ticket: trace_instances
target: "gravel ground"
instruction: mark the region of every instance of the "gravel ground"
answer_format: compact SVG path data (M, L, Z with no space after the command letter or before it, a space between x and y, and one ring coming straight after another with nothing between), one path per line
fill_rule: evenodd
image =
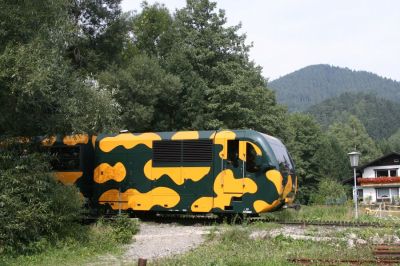
M135 237L135 241L127 247L127 250L124 256L130 260L136 260L139 258L153 259L183 253L192 249L203 243L205 239L204 236L208 234L211 227L209 226L198 226L194 225L186 226L186 225L170 224L141 223L140 232Z
M250 234L250 238L256 239L259 238L263 238L270 237L274 238L280 235L297 240L310 240L319 242L320 241L336 241L340 240L344 241L344 238L333 237L329 236L334 232L339 232L345 229L341 227L304 227L288 225L285 225L280 228L269 230L255 230ZM312 230L309 229L312 228Z
M105 255L98 258L95 262L92 262L86 266L120 265L137 265L138 258L143 258L150 261L159 258L181 254L189 251L195 248L204 242L211 230L216 230L213 226L194 225L164 224L149 222L140 222L140 232L134 236L134 241L130 244L126 246L126 250L124 254L118 257L111 255ZM400 244L400 238L394 235L385 235L380 237L377 235L364 239L354 233L343 232L342 234L337 234L347 229L343 227L324 227L312 226L306 227L285 225L279 228L269 229L258 229L254 228L250 234L250 238L257 239L263 239L274 238L281 235L289 238L316 241L325 241L335 243L342 242L347 243L348 248L353 248L364 245L368 243L377 244ZM219 227L217 231L225 230L223 227Z
M287 225L280 228L269 230L255 230L250 234L250 238L257 239L265 239L269 237L275 238L280 235L297 240L309 240L317 242L343 242L347 243L348 248L356 248L354 247L370 244L378 245L385 244L389 244L400 245L400 238L395 235L386 235L380 236L377 234L366 238L356 234L357 233L346 233L339 237L336 234L342 232L349 228L343 227L333 227L318 226L304 227Z
M136 265L140 257L148 260L184 253L196 247L205 241L205 237L209 232L212 226L192 225L164 224L145 222L140 222L140 231L134 237L134 241L130 244L126 246L126 251L122 256L118 257L110 255L99 256L97 260L85 265L88 266L100 266L111 265L115 266Z

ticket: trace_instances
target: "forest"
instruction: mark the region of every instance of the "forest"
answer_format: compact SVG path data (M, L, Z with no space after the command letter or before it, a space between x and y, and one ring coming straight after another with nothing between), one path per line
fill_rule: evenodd
M375 140L387 139L397 132L400 127L400 108L397 103L377 96L373 94L359 93L353 93L347 92L336 97L330 98L318 104L312 106L305 111L313 115L321 126L326 129L330 125L336 121L340 121L352 114L358 118L366 128L368 134Z
M288 105L290 111L304 111L308 108L330 98L336 97L346 92L359 93L365 93L396 102L400 99L400 82L390 79L381 77L372 73L364 71L357 71L335 66L321 64L308 66L272 81L268 84L276 91L278 102Z
M270 87L276 92L278 103L288 106L289 112L299 112L311 115L326 133L337 123L341 124L349 120L351 116L360 122L365 129L367 134L374 142L373 149L377 151L374 155L400 151L399 110L397 103L400 83L365 71L358 71L327 65L312 65L286 75L269 83Z
M222 129L253 129L278 137L284 141L294 160L299 178L299 190L297 201L304 204L315 203L319 183L329 181L338 183L351 176L347 153L355 149L362 153L361 164L376 158L392 148L391 139L383 141L388 135L375 133L374 125L366 123L363 110L350 100L362 99L384 105L394 111L398 108L364 95L348 97L348 107L338 111L350 113L345 118L339 113L340 120L312 116L312 112L323 114L322 109L310 109L310 113L291 113L285 105L277 102L276 96L261 72L261 68L249 56L250 46L245 34L240 34L240 25L228 26L225 12L217 7L217 3L207 0L187 0L186 6L172 13L162 4L151 5L143 1L141 12L123 13L119 0L56 0L16 1L0 0L0 136L2 143L10 142L16 137L28 137L62 134L112 132L127 129L133 132ZM30 243L39 241L43 236L59 237L66 222L73 224L76 215L69 215L80 208L78 200L65 200L75 198L73 188L60 187L51 177L47 157L21 147L18 142L0 148L0 220L7 221L0 226L0 242L11 249L24 250L34 249ZM397 83L388 80L378 83L388 87L399 88ZM391 130L392 140L400 137L393 124ZM54 221L45 228L40 225L49 220ZM300 84L296 82L291 88L295 92ZM378 145L373 138L380 138L382 142ZM291 110L292 104L286 103Z

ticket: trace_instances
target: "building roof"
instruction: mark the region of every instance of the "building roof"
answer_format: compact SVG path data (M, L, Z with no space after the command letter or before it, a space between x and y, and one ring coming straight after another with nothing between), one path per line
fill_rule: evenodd
M391 152L381 157L367 163L357 168L358 170L362 170L366 168L366 167L375 166L394 165L398 164L399 166L400 164L400 153L395 152Z

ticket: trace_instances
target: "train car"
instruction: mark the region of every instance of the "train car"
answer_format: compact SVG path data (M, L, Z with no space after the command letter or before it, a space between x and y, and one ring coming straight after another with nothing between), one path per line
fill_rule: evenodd
M92 142L92 138L86 134L75 134L77 135L65 136L39 137L33 141L39 143L40 143L42 152L46 152L52 154L51 164L57 179L62 183L66 185L76 185L79 189L83 197L89 200L92 200L92 191L94 182L93 177L94 162L95 158L94 151L94 146Z
M283 204L292 202L297 189L297 179L293 162L286 148L279 139L251 130L221 130L217 131L186 131L132 134L128 132L112 135L99 135L92 138L94 149L94 165L90 198L97 207L105 206L113 210L194 213L240 213L255 214L271 211L280 208Z

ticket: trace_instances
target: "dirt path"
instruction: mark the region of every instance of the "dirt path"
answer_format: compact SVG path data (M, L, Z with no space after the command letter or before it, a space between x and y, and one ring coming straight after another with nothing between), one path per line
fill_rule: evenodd
M139 258L153 259L186 252L196 247L205 241L205 237L204 236L208 234L211 227L209 226L184 225L168 224L142 223L140 227L140 232L135 237L135 241L127 247L127 251L124 255L124 259L135 260Z
M140 230L138 234L134 236L134 241L130 244L126 246L126 250L123 255L118 257L109 254L107 255L99 256L97 260L85 265L88 266L95 266L116 265L120 266L131 265L137 265L138 259L143 258L150 260L184 253L195 248L205 241L205 237L209 232L212 226L192 225L165 224L146 222L140 222Z
M125 251L121 256L107 255L101 256L96 260L86 266L121 265L121 266L130 265L137 265L138 258L143 258L150 261L156 259L164 257L173 256L187 252L197 247L207 239L207 235L212 231L217 230L216 234L227 228L220 226L216 228L212 226L194 225L166 224L149 222L140 222L140 232L134 236L134 241L125 247ZM376 235L367 238L359 236L355 233L350 231L345 231L349 228L339 227L325 227L311 226L305 227L287 225L276 228L263 229L253 228L249 233L250 239L265 239L274 238L280 236L295 239L309 240L318 242L325 241L334 243L345 242L349 248L353 248L371 243L376 244L389 243L400 244L400 237L389 235L380 236Z

